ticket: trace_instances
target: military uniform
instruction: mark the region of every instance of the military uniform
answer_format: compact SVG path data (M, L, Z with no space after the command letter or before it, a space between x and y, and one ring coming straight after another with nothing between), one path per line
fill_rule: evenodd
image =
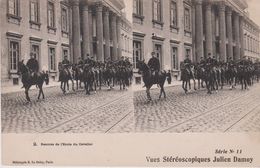
M64 59L62 62L63 66L64 64L65 66L70 64L70 61L68 59Z
M38 61L34 58L32 58L28 60L27 64L26 64L29 69L31 70L29 71L35 72L35 73L39 71L39 66Z
M154 71L159 71L160 69L160 63L158 58L154 57L152 57L148 62L148 66Z

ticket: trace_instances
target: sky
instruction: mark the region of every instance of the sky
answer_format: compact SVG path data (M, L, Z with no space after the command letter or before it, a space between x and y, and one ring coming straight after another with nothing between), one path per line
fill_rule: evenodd
M260 0L247 0L249 8L248 6L248 9L249 13L249 17L257 24L260 26Z

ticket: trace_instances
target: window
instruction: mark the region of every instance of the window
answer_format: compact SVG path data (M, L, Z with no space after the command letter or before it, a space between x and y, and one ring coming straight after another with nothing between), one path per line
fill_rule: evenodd
M142 5L141 7L142 3L142 0L134 0L133 3L133 13L137 15L140 15L141 17L142 13Z
M171 0L170 5L170 25L174 27L177 27L177 2L172 0Z
M177 70L178 68L178 48L176 47L172 47L172 69L173 69Z
M18 64L20 52L19 49L19 42L15 41L10 41L9 55L10 61L10 70L13 71L13 70L16 71L18 70Z
M31 46L31 54L32 52L34 56L38 61L39 59L40 49L39 45L33 44Z
M55 48L51 47L49 47L49 68L51 71L55 71L56 69L56 65L55 52Z
M191 50L189 49L185 49L186 51L186 55L184 56L190 56Z
M48 13L47 11L48 15L48 27L54 28L55 26L55 22L54 7L54 3L49 1L48 2Z
M162 68L162 59L163 61L162 56L162 45L160 44L155 44L154 49L156 57L159 59L160 63L160 68Z
M63 33L64 32L68 32L68 9L64 7L62 7L61 14L62 19L61 17L62 21L61 19L62 28Z
M135 41L134 39L133 44L133 64L134 68L137 68L136 65L138 61L142 60L142 43L139 41Z
M18 11L18 0L8 0L8 14L10 14L14 16L19 16Z
M62 51L62 59L64 59L65 55L68 59L68 49L63 48Z
M157 21L161 22L162 21L161 8L161 0L153 0L153 18L156 22Z
M185 30L190 32L191 30L191 18L190 20L191 17L190 8L185 8L184 13L184 26Z
M38 0L31 0L30 3L30 21L32 21L38 23L39 21L39 5L38 7L39 3L38 5Z

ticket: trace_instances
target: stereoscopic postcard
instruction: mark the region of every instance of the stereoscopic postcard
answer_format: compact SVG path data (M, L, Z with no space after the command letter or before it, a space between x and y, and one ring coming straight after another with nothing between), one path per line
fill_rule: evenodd
M126 166L165 167L260 167L260 52L259 48L260 20L260 0L255 0L0 0L0 13L1 23L0 27L1 79L1 112L2 166Z

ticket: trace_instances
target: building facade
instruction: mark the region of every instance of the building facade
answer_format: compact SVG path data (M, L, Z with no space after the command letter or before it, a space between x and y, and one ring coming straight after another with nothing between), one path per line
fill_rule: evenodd
M30 56L31 51L34 54L39 62L40 69L44 69L49 70L50 74L54 79L57 74L57 63L61 61L63 55L70 55L69 25L68 17L69 9L68 4L59 0L54 1L30 0L23 2L19 0L2 0L0 13L1 21L1 80L2 85L7 85L18 84L19 80L19 77L17 73L18 69L18 61L22 60L26 63Z
M132 24L128 19L127 21L126 17L122 17L123 21L122 19L121 26L121 44L122 42L121 46L122 54L121 56L125 57L123 58L128 58L130 62L133 62L132 58L133 52L132 38L133 36L132 28Z
M184 60L186 55L192 55L192 4L190 0L133 0L133 58L134 68L136 68L136 64L139 60L143 60L143 59L147 62L151 57L151 52L154 51L159 59L161 64L161 69L165 70L169 70L173 71L177 76L180 69L180 63ZM136 73L135 75L137 82L135 83L139 83L141 79Z
M39 62L40 69L48 70L50 75L53 80L57 80L58 74L58 62L62 61L64 56L68 56L71 62L77 63L80 57L86 58L87 54L94 57L95 60L103 62L107 60L117 60L120 56L132 57L132 51L130 42L132 38L132 27L130 23L122 12L122 10L125 6L123 0L30 0L23 2L20 0L1 0L0 10L1 28L1 80L2 85L8 85L19 84L18 65L18 61L22 60L26 63L29 58L30 53L34 54Z
M246 0L194 0L193 3L193 50L193 58L195 62L199 62L201 57L206 57L210 54L216 57L218 60L225 61L229 58L237 60L244 56L253 59L259 58L259 27L249 18L249 14L245 11L248 7Z

